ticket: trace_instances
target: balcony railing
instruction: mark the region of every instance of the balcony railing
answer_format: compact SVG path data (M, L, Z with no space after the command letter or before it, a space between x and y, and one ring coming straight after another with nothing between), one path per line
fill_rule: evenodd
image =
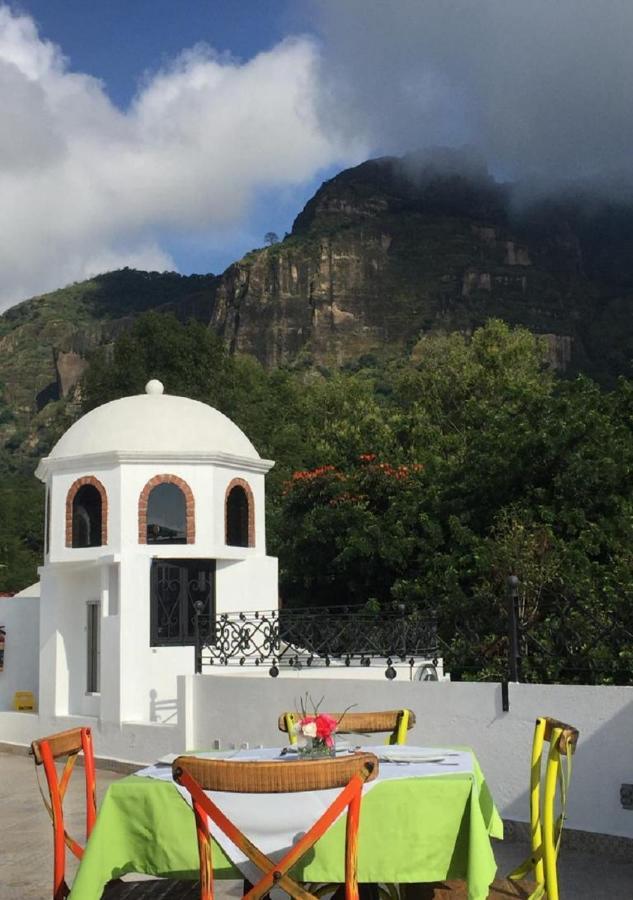
M438 665L438 648L436 619L428 614L408 613L402 608L391 611L370 612L364 607L332 607L326 608L273 610L219 614L209 628L198 628L196 671L201 672L208 666L253 666L267 668L270 675L275 678L283 667L298 669L337 666L384 666L386 678L396 678L396 665L405 663L412 667L427 664L432 678L432 669Z

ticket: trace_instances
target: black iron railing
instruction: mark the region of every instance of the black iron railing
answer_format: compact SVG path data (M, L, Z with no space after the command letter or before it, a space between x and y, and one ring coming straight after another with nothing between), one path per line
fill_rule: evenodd
M479 596L474 616L466 608L462 615L438 621L435 610L412 610L404 606L372 613L365 607L340 607L233 613L209 616L202 603L195 600L196 672L210 666L261 666L275 678L283 667L381 666L388 678L395 678L398 665L409 664L412 678L430 680L437 676L438 660L442 659L442 673L449 672L452 680L501 682L503 710L509 709L509 684L517 682L633 685L633 603L622 602L617 613L607 604L590 604L570 595L550 598L544 612L535 617L525 602L525 589L514 575L507 579L505 604L491 594L487 614ZM427 663L429 674L420 674Z
M602 684L633 685L633 605L622 600L618 610L613 609L613 603L600 604L600 597L593 604L572 595L550 595L537 616L525 602L525 589L516 576L508 576L506 583L505 611L497 597L489 597L490 610L497 610L497 618L464 615L438 639L438 653L452 680L500 682L502 687L502 704L504 711L509 708L509 684L520 682L540 684Z
M396 676L396 664L404 662L414 667L424 661L437 666L437 630L435 617L429 614L407 613L404 608L376 613L368 612L365 607L336 607L312 609L291 609L219 614L206 635L198 628L196 671L201 673L206 666L260 666L268 669L270 675L275 678L283 666L298 669L303 667L360 666L383 665L388 679Z

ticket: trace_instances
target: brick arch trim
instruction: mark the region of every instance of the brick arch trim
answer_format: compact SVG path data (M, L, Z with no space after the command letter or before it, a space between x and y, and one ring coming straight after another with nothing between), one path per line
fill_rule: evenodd
M75 496L81 487L88 485L95 487L99 493L101 498L101 546L107 545L108 539L108 502L107 493L102 483L95 476L84 476L75 480L67 492L66 499L65 532L65 541L66 547L72 548L73 520L73 504Z
M195 544L195 501L193 493L187 482L177 476L170 474L160 474L150 479L146 484L141 492L138 503L138 544L147 544L147 512L149 495L154 488L161 484L173 484L181 490L185 497L186 523L186 544Z
M234 478L229 483L225 492L224 510L225 530L225 543L228 547L228 499L231 492L235 487L239 487L243 488L247 496L248 508L248 547L255 547L255 505L253 492L249 484L245 479L239 478Z

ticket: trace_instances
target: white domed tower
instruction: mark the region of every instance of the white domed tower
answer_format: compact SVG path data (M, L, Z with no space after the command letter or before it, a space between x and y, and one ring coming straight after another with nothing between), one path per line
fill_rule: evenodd
M96 716L106 723L164 721L174 714L177 676L195 672L195 605L198 600L199 625L211 632L215 615L225 612L277 608L277 560L265 554L265 474L274 464L260 456L245 434L226 416L204 403L164 393L161 382L149 381L145 394L120 399L96 408L72 425L38 467L37 475L46 485L46 550L41 575L40 660L39 711L46 716Z

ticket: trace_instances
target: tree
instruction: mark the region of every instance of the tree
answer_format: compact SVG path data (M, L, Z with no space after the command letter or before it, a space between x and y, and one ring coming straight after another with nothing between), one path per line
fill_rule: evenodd
M426 477L422 465L394 465L381 461L372 454L363 454L344 470L330 464L294 473L284 489L280 537L286 562L293 561L282 570L282 588L291 594L294 603L305 606L325 606L374 602L385 606L392 600L391 589L397 578L411 574L424 545L423 531L416 527L423 504Z
M43 551L44 517L44 487L34 478L0 475L0 591L18 591L34 582L37 578L37 566L42 563Z
M250 357L228 355L218 337L199 323L183 324L173 317L154 313L142 316L109 350L96 353L85 380L86 408L142 389L150 377L162 378L168 391L194 397L219 408L245 430L261 454L277 462L267 479L267 545L280 561L280 588L286 605L393 604L437 611L445 658L454 676L500 676L506 671L507 647L504 584L508 574L517 574L521 582L520 614L525 633L525 678L627 682L633 669L633 384L623 381L610 393L585 378L561 381L544 364L541 342L526 330L492 320L468 338L460 334L428 336L416 346L414 359L385 361L376 355L332 376L312 371L280 369L269 372ZM34 565L21 546L6 540L3 561L14 569Z
M84 411L119 397L142 393L146 382L153 378L163 381L167 392L186 396L221 406L230 386L231 376L231 362L221 341L213 331L196 321L183 324L172 314L150 312L139 316L130 330L121 334L111 347L99 348L92 358L83 383Z
M264 236L264 241L266 245L271 246L279 242L279 238L278 234L272 231L268 231Z

